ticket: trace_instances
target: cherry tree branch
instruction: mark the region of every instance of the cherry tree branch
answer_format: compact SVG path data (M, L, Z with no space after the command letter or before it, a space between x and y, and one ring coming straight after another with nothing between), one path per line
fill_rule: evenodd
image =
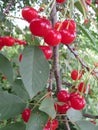
M71 130L69 125L68 120L66 117L64 122L66 129L67 130Z
M9 2L8 2L4 12L6 14L8 14L10 9L12 6L14 2L14 0L9 0Z
M75 57L77 59L79 59L77 60L81 63L82 67L87 69L88 72L90 69L83 61L73 49L70 45L66 45L67 47L72 53Z
M93 115L85 113L83 113L83 116L88 118L97 119L98 119L98 115Z
M71 83L66 81L62 81L62 84L70 87L74 85L72 84Z
M57 90L58 92L61 88L61 82L60 75L59 62L59 45L58 45L54 47L53 48L53 64L54 74L56 81ZM54 4L52 10L51 11L50 18L53 28L57 20L57 16L56 3L52 3Z
M48 91L52 91L53 80L54 76L54 71L53 67L50 71L49 84Z

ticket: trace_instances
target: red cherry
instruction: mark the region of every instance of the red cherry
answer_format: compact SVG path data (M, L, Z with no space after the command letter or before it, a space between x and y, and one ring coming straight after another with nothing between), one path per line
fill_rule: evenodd
M42 8L41 6L39 9L39 12L43 12L44 10L43 6Z
M62 3L66 0L56 0L56 2L61 3Z
M43 52L47 60L51 58L53 54L53 52L50 46L39 46L39 47Z
M71 73L71 78L74 80L80 80L81 79L83 74L81 70L80 74L77 70L73 70Z
M76 37L76 33L72 31L72 32L66 29L67 30L60 30L61 36L62 36L61 43L67 45L67 44L71 44L73 41L74 43L74 41Z
M62 25L61 23L63 23L59 21L55 23L54 29L57 30L59 29L59 31Z
M44 130L56 130L58 127L58 120L54 119L52 120L48 120L48 121L43 129Z
M96 2L94 3L98 4L98 0L96 0Z
M31 109L27 108L23 110L25 111L22 112L22 119L25 121L23 122L28 122L31 114Z
M57 95L58 101L63 102L65 102L69 100L70 94L65 90L60 90Z
M56 104L55 103L55 108L57 111L58 112L62 114L66 113L67 111L70 107L71 106L67 103L66 103L62 105Z
M62 25L60 29L61 30L67 30L71 32L76 32L76 22L73 20L64 20L62 23Z
M13 37L9 36L4 36L6 37L2 37L2 41L3 45L8 46L13 46L15 42L15 39Z
M31 31L33 35L41 37L45 37L50 29L52 28L51 25L50 21L45 18L36 18L32 20L30 24L30 31Z
M27 43L27 42L23 40L15 39L15 43L16 42L20 45L26 45Z
M52 29L50 30L49 30L46 36L45 38L44 36L44 40L47 44L51 46L55 46L59 44L61 41L61 36L60 32L57 31L53 29Z
M97 123L93 120L90 120L91 123L95 124Z
M31 7L27 6L23 8L22 11L22 15L25 20L29 22L33 21L31 20L38 17L38 13L36 9L35 9Z
M19 58L19 62L21 62L23 57L22 53L20 53Z
M85 107L86 103L85 98L79 95L81 94L74 92L70 94L70 99L71 107L77 110L81 110Z
M86 91L86 87L84 82L80 82L78 86L78 90L81 92L85 93Z
M88 24L89 22L89 20L88 19L84 19L84 24Z
M4 47L3 40L2 42L2 37L0 37L0 50Z
M87 5L91 5L92 1L93 0L85 0L85 1Z

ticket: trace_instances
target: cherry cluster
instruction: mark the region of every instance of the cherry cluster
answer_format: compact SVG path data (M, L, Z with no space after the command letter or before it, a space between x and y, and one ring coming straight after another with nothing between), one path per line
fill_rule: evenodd
M58 124L59 124L57 119L50 120L50 118L43 129L44 130L56 130L58 128Z
M21 40L14 38L10 36L5 36L3 37L4 36L0 37L0 50L5 46L11 47L14 46L15 43L18 43L20 45L26 45L27 44L26 41Z
M31 33L35 36L41 37L43 38L45 43L47 43L47 45L41 46L40 44L40 47L44 53L46 57L46 59L50 59L52 56L52 51L50 46L55 46L61 43L66 45L69 44L70 44L75 40L76 36L76 24L74 20L65 20L62 22L58 22L56 23L54 28L53 28L51 23L46 17L42 17L39 15L37 10L31 7L27 6L22 9L22 15L25 20L30 23L30 26L29 26Z
M49 129L54 130L58 128L58 120L55 119L51 120L49 119L43 129L44 130L51 130ZM24 109L22 113L22 117L23 121L27 123L29 121L31 113L31 109L27 108L25 109Z

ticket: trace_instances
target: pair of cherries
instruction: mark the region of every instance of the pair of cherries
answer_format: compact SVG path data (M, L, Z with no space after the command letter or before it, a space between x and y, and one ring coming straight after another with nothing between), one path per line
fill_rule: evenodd
M79 92L75 92L69 93L68 91L64 90L60 90L57 95L57 97L58 101L63 103L63 105L60 105L56 103L55 105L57 105L55 107L58 112L63 114L66 113L69 108L72 108L76 110L81 110L85 107L86 103L85 98L78 93Z

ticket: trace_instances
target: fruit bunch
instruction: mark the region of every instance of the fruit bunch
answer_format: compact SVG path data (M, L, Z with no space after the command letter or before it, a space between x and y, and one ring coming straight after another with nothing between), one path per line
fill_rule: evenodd
M54 119L52 120L48 120L48 121L43 129L44 130L56 130L58 127L58 120Z
M15 43L18 43L20 45L26 45L26 41L21 40L14 38L10 36L5 36L3 37L4 36L0 37L0 50L5 46L11 47L14 46Z
M70 44L75 40L76 36L76 24L74 20L65 20L62 22L58 22L56 23L54 29L51 24L51 23L47 18L43 17L42 17L39 15L37 10L31 7L27 6L22 9L22 17L30 24L29 27L32 34L33 35L38 37L42 37L43 38L45 43L46 43L46 45L40 46L39 45L40 50L41 48L42 50L45 55L46 59L50 59L52 56L52 51L50 46L55 46L61 43L66 45L69 44ZM62 2L64 2L63 0Z
M55 108L57 111L58 112L62 114L66 113L68 109L72 108L76 110L81 110L85 107L86 103L85 98L81 95L79 95L81 94L77 92L73 92L69 93L68 91L64 90L60 90L57 95L57 98L59 102L63 103L63 105L57 104L56 102L55 107Z

